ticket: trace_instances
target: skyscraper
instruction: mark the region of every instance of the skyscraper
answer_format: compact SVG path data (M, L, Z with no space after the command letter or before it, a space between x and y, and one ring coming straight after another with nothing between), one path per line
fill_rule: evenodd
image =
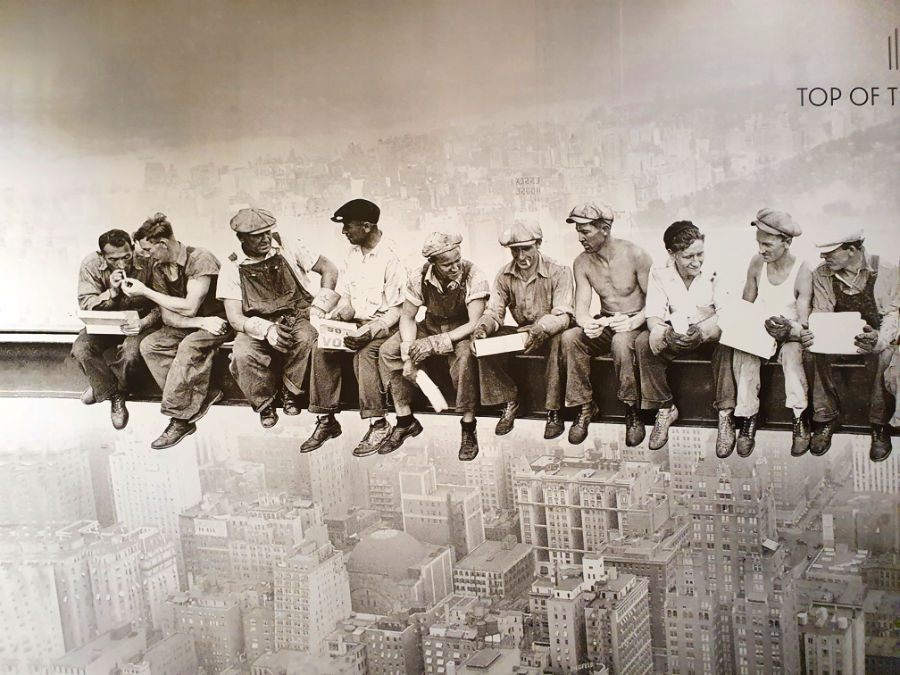
M419 540L435 544L453 546L457 561L485 541L482 509L479 492L475 488L453 485L440 485L436 483L436 474L433 465L419 469L404 469L400 474L401 499L404 530Z
M349 580L341 551L335 550L327 538L327 532L323 524L309 535L295 554L275 567L275 649L293 649L323 654L326 649L325 639L339 621L347 617L351 611Z

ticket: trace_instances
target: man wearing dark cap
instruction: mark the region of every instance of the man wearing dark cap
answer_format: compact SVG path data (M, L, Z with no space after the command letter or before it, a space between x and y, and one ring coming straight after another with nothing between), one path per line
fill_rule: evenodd
M870 460L877 462L883 461L892 453L889 421L894 407L888 403L892 395L885 389L884 375L893 355L892 343L897 339L891 321L883 321L896 305L899 291L896 268L865 251L863 231L854 231L823 236L816 245L823 261L812 274L812 312L859 312L866 325L855 341L859 353L864 355L869 402L869 419L871 426ZM823 456L830 447L833 434L839 424L839 402L831 368L834 356L826 354L813 354L812 397L814 413L810 453ZM806 331L804 342L808 345L814 343L815 336Z
M759 210L751 225L755 227L759 253L750 261L742 299L764 307L770 315L765 324L766 331L779 342L778 360L782 367L785 381L785 405L793 411L793 437L791 451L792 456L801 456L808 450L810 442L810 421L807 416L807 379L804 371L802 349L799 340L807 327L812 293L811 271L807 265L790 252L791 242L803 232L789 213L766 208ZM735 416L743 420L736 444L737 454L743 457L749 456L754 449L759 407L760 375L761 358L735 348L733 352L733 368L737 383Z
M573 208L565 222L575 224L583 252L576 258L573 267L575 283L574 319L578 327L563 332L561 349L565 364L566 379L565 402L567 406L579 408L578 414L569 431L568 439L571 444L580 444L586 438L590 421L597 411L590 380L590 362L592 357L608 353L612 355L618 384L617 396L625 405L626 445L635 447L642 442L645 432L639 413L640 396L634 349L635 341L644 322L644 304L651 259L648 253L632 242L612 237L610 233L614 217L611 207L591 202ZM597 294L601 302L598 315L590 313L593 293Z
M538 225L516 222L500 234L499 243L510 250L512 261L503 267L496 277L488 306L473 332L472 339L527 331L524 354L540 354L545 358L546 402L548 417L544 436L549 439L558 437L563 431L560 410L562 399L562 375L559 356L560 336L569 325L573 311L573 283L570 270L541 254L542 232ZM511 431L519 407L517 386L505 370L507 359L504 355L482 357L478 362L481 400L484 406L504 405L504 409L495 430L496 435L505 435ZM503 325L508 308L518 327Z
M78 284L78 305L80 310L99 311L137 310L140 320L121 326L123 336L90 334L83 329L74 341L71 354L88 379L88 387L81 396L82 402L89 405L109 399L111 420L114 428L120 430L126 426L129 416L125 403L127 399L129 382L133 381L138 370L144 368L140 353L140 342L159 324L159 312L153 303L145 299L128 297L122 290L122 282L127 276L147 282L150 265L138 257L127 232L114 228L99 236L98 250L85 257L80 266Z
M370 421L369 429L352 453L356 456L365 456L373 453L392 430L386 419L383 387L378 362L380 346L396 331L407 275L392 241L387 239L379 227L380 208L366 199L355 199L339 207L331 220L342 225L342 233L352 245L340 272L337 290L341 298L333 313L333 319L356 322L360 329L359 335L344 338L344 345L355 351L353 362L358 385L360 415ZM343 360L341 353L316 347L312 353L310 411L320 415L314 432L301 446L301 451L311 451L342 432L335 415L340 410L339 399L342 380L341 367Z
M198 247L187 246L175 239L172 226L164 214L158 213L143 224L134 237L143 242L153 261L149 287L138 280L129 278L123 282L123 289L130 297L144 297L159 305L163 326L143 340L140 346L141 353L154 379L162 391L162 413L171 419L163 433L150 444L153 449L170 448L196 431L196 423L223 394L220 390L209 385L214 356L219 346L233 336L224 316L224 307L216 298L216 283L219 271L219 262L208 250Z
M674 358L698 351L711 358L718 423L716 456L726 458L734 451L735 435L733 415L736 394L730 349L717 343L722 330L718 327L717 300L717 273L703 270L705 237L691 221L678 221L669 226L664 233L663 240L670 257L665 267L654 267L650 274L645 310L649 332L644 331L637 340L636 348L641 380L642 409L657 411L655 424L647 446L653 450L662 448L668 442L668 431L679 415L667 377L667 367Z
M450 360L450 372L456 391L455 409L462 414L459 459L465 462L474 459L478 453L475 412L478 401L478 381L476 359L470 348L470 335L483 313L486 301L490 294L488 283L482 272L468 260L462 259L460 251L461 235L433 232L426 240L421 253L428 260L422 267L410 271L399 321L399 331L381 346L380 363L383 378L388 381L397 414L397 424L377 449L380 454L387 454L399 448L406 438L420 434L423 426L413 417L411 406L412 386L419 366L424 366L429 358L442 356ZM415 319L420 307L425 307L424 319L417 324Z
M323 317L336 303L337 268L324 256L314 256L297 240L282 241L276 230L276 219L269 211L257 208L244 208L229 221L241 245L241 253L231 253L220 274L217 295L224 303L228 320L236 332L230 368L232 374L254 410L259 413L261 425L267 429L278 423L275 402L280 393L285 414L298 415L301 409L296 399L302 387L310 352L317 339L317 332L310 324L310 316ZM321 275L321 287L316 293L308 277L309 271Z

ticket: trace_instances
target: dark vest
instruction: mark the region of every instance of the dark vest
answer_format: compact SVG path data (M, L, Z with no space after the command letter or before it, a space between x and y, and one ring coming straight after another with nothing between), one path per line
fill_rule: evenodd
M440 293L431 283L426 280L428 270L431 265L426 262L421 271L421 283L423 302L426 308L424 323L425 327L430 333L434 334L454 329L468 321L468 311L466 305L466 287L472 267L471 261L461 260L462 274L456 288Z
M279 253L258 262L238 265L242 295L243 313L247 316L259 316L269 319L287 315L308 317L312 297L302 286L285 258Z
M878 309L874 293L874 288L877 278L878 256L872 256L872 266L875 271L869 275L865 288L862 292L852 295L844 293L846 286L835 277L832 277L832 287L835 297L834 312L859 312L862 318L868 325L877 330L880 328L882 317Z

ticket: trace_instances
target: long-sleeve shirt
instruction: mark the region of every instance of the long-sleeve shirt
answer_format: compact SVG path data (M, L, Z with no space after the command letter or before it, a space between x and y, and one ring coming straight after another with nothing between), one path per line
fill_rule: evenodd
M84 258L80 264L78 280L77 295L78 306L80 310L111 311L137 310L142 316L151 311L155 304L145 298L129 297L122 292L114 295L110 287L110 277L113 270L100 253L95 251ZM131 269L125 271L130 276L145 283L149 283L151 264L137 256L133 256Z
M570 269L540 255L536 274L527 280L522 278L514 261L504 266L497 275L487 308L479 322L492 334L503 324L507 308L518 326L540 323L552 336L567 328L573 315L574 285Z

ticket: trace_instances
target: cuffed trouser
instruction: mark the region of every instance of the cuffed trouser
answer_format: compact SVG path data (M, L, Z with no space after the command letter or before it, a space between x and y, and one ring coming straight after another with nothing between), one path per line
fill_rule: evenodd
M333 414L340 411L339 399L342 380L341 364L345 356L344 352L325 350L315 347L312 352L311 387L309 411L316 414ZM386 413L384 406L384 392L379 366L379 350L388 338L376 338L356 352L353 357L353 366L358 385L360 413L362 418L384 417Z
M518 399L518 392L516 384L507 372L512 354L500 354L492 356L483 357L477 360L482 404L486 406L500 405ZM559 410L562 403L564 373L562 369L560 354L562 333L550 337L534 354L545 358L545 370L546 392L545 406L547 410ZM493 335L497 336L514 334L518 330L512 326L503 326Z
M203 329L188 329L166 326L147 336L140 344L140 351L154 379L162 391L161 413L170 417L186 420L197 414L208 392L214 357L218 347L233 337L231 330L219 337Z
M895 398L895 408L890 423L894 427L900 426L900 399L897 395L900 388L900 353L895 348L889 366L884 375L884 381L886 389Z
M86 376L93 392L95 401L100 402L109 399L115 392L127 392L129 382L133 382L137 373L143 366L140 348L141 342L151 333L147 332L128 336L106 335L92 335L82 330L73 343L71 354ZM115 348L114 355L105 353Z
M453 353L430 357L420 364L427 372L431 359L448 358L450 365L450 375L456 391L455 410L462 413L475 412L478 399L478 379L476 357L472 354L469 339L464 339L455 344ZM383 382L387 382L396 407L410 405L414 385L402 376L403 362L400 356L401 336L398 332L384 342L381 347L379 360ZM417 339L429 336L423 325L419 324L417 328Z
M244 333L239 333L235 339L231 358L230 371L253 409L257 412L273 403L280 390L282 384L294 394L300 393L308 365L310 353L318 338L318 333L306 319L296 319L293 323L285 326L291 330L294 343L288 352L283 355L265 341L252 338Z
M639 366L642 398L641 405L642 409L653 410L673 405L674 401L672 392L667 380L667 368L669 363L680 356L710 357L715 391L715 410L734 409L736 402L736 389L731 360L731 350L716 342L707 342L692 352L678 356L667 347L658 354L654 354L649 346L650 332L644 331L637 339L635 347Z
M831 366L835 356L824 354L811 354L812 370L812 400L815 422L828 422L837 419L840 410L838 393L835 385ZM874 424L886 424L892 412L888 406L887 399L891 393L885 389L884 375L892 359L893 349L889 348L876 353L864 355L865 377L869 399L869 423Z
M759 400L761 359L754 355L735 349L732 356L733 360L732 366L737 388L735 415L739 417L749 417L757 414L760 406ZM803 365L802 347L799 342L784 342L781 347L778 360L782 367L785 383L785 407L792 409L797 415L808 407L807 393L808 389L807 380Z
M569 328L562 334L560 352L566 376L565 399L566 406L577 407L588 403L594 398L590 380L590 365L592 357L611 353L618 384L617 398L626 405L636 406L640 400L639 383L635 355L635 342L640 330L615 333L611 328L605 328L597 338L588 338L581 327Z

